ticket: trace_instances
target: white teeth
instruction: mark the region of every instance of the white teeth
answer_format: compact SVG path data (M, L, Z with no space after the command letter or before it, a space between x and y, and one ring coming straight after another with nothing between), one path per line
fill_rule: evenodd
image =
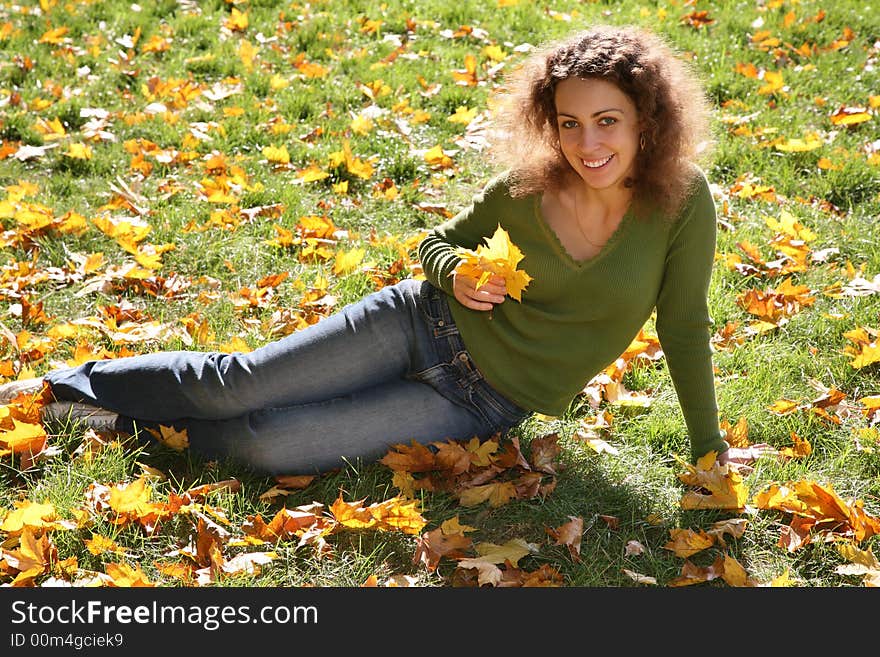
M602 166L608 162L614 155L610 155L607 157L599 160L595 160L591 161L583 160L582 161L585 166L589 168L597 168Z

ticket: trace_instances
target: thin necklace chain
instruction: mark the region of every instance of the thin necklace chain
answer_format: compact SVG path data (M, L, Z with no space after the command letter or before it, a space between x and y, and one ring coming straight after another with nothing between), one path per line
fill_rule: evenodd
M579 202L579 196L576 190L574 191L575 205L575 221L577 225L579 231L585 241L594 247L598 249L603 248L603 245L598 244L589 239L586 234L582 227L580 219Z

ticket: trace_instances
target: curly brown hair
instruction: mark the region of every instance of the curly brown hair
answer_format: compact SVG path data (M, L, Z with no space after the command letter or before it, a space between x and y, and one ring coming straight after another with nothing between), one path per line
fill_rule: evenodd
M536 49L510 74L494 99L492 154L494 160L511 172L511 192L518 196L560 188L575 174L560 150L556 120L555 91L557 83L570 77L602 79L614 83L630 98L637 108L644 144L637 157L634 174L627 184L633 187L635 210L657 208L673 216L687 195L695 176L695 166L707 158L710 148L710 106L695 72L656 34L635 26L597 26Z

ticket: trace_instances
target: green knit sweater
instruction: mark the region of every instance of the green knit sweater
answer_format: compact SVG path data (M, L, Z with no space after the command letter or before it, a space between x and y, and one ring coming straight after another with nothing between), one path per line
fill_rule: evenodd
M504 173L492 179L467 208L429 232L418 248L426 279L449 294L450 308L468 351L488 382L500 392L525 409L553 416L562 415L589 380L622 354L656 308L656 329L688 431L693 459L711 450L724 451L727 447L720 431L709 337L712 323L706 299L715 252L716 222L715 207L705 176L700 172L694 190L679 216L670 220L656 215L645 220L628 213L601 252L587 261L574 261L540 213L540 193L515 199L510 196ZM532 277L519 302L509 297L490 312L467 309L453 298L451 273L460 260L454 252L457 247L475 249L494 233L499 223L525 255L517 267Z

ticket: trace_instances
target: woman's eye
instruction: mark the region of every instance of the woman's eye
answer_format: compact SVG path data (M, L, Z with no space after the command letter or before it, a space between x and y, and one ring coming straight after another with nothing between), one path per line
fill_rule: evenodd
M577 122L574 120L566 120L562 121L561 126L566 129L569 129L577 127Z
M617 121L615 118L608 116L599 119L598 123L602 126L607 126L614 125Z

